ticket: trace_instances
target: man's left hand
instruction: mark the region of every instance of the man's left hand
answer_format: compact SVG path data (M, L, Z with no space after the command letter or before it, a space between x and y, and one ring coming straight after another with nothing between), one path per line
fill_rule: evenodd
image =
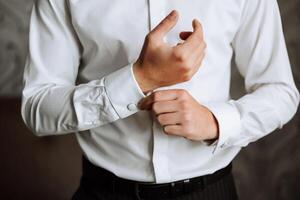
M152 110L155 114L158 121L163 127L166 134L181 136L191 140L201 141L202 140L210 141L218 138L218 125L217 121L211 111L207 108L196 101L186 90L178 89L174 89L170 90L166 90L158 91L154 92L140 101L139 104L139 108L142 110Z

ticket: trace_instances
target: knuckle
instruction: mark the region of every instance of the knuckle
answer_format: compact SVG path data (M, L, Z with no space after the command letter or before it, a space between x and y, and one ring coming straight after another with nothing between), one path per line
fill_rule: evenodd
M159 101L160 97L160 93L159 92L155 92L154 94L153 92L153 101L155 102Z
M192 74L190 70L185 71L184 73L182 73L181 77L183 82L184 81L188 81L192 78Z
M179 68L180 72L182 76L187 75L190 69L189 68L187 65L181 65Z
M177 57L178 61L182 62L184 64L188 64L188 58L187 54L182 53Z
M159 109L159 104L157 103L153 103L152 108L152 110L156 113L158 113Z
M163 115L159 115L157 118L158 121L162 124L166 123L165 122L165 119Z
M178 90L179 94L181 97L185 97L187 95L187 91L183 89L179 89L181 90Z
M182 127L182 136L188 139L189 139L190 135L188 131L188 126L184 125Z
M192 128L190 126L186 126L184 129L185 137L188 139L192 139L193 133L192 132Z
M181 101L180 106L180 107L182 110L186 110L187 108L187 103L185 101ZM184 117L185 119L185 116Z
M190 72L193 68L194 65L193 60L186 60L183 62L183 66L186 68L187 72Z
M187 58L186 54L184 54L181 50L175 49L177 50L174 50L173 54L175 59L177 60L175 61L184 62L188 59Z
M192 66L189 61L182 61L182 62L179 68L181 75L185 76L186 74L188 77L188 74L189 76L192 69Z
M183 120L185 124L188 123L192 120L191 116L188 112L184 112L182 118L183 116Z
M185 95L186 95L186 91L183 89L178 89L177 91L177 95L180 99L184 99ZM183 101L180 101L180 103L183 103Z
M181 81L184 82L188 81L192 78L188 75L184 75L186 74L182 75Z

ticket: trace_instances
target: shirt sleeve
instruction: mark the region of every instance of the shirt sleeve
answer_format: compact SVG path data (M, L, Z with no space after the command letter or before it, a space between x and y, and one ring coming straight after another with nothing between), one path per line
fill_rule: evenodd
M293 116L296 112L299 102L299 93L295 85L293 78L283 33L279 9L276 0L245 0L239 28L232 43L235 54L235 60L239 73L244 77L245 85L246 95L237 100L230 100L226 102L210 102L204 106L210 109L217 119L219 126L219 138L214 144L214 153L221 149L233 146L243 147L256 140L264 136L278 128L282 128Z
M65 1L53 0L37 0L31 14L29 38L29 51L25 67L24 76L24 88L22 94L22 116L25 123L36 135L41 136L62 134L86 130L110 123L138 112L138 108L135 106L144 95L140 89L134 77L131 63L108 75L84 84L75 85L80 61L81 48L80 43L72 26L71 21Z

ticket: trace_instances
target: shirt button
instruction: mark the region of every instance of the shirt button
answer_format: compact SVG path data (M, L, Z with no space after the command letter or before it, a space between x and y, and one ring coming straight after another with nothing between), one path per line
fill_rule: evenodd
M127 109L130 111L134 111L138 109L136 104L132 103L127 105Z

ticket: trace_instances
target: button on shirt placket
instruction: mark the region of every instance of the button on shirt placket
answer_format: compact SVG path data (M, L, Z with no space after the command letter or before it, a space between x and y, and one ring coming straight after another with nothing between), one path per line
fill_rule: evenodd
M153 134L153 155L152 159L154 170L155 179L157 183L169 182L171 179L170 170L169 172L168 151L168 136L164 133L162 128L159 123L155 120L155 116L153 116L153 124L152 128ZM159 23L168 13L166 13L166 0L149 0L148 2L149 4L150 30L154 30L152 29L157 26ZM164 41L166 41L166 37L162 39L164 39Z

